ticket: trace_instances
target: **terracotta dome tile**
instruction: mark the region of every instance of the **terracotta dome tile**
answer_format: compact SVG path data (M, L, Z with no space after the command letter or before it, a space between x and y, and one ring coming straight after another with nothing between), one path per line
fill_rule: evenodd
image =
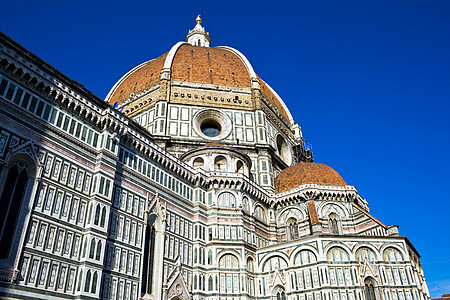
M235 53L228 49L220 47L215 48L194 46L186 43L181 45L176 51L171 66L171 80L200 83L212 84L224 86L251 88L251 79L250 74L243 60ZM132 93L137 94L159 83L161 78L160 74L166 60L168 52L155 59L142 64L126 74L112 91L107 101L112 105L117 102L120 103L129 98ZM264 96L277 110L285 120L289 122L289 117L283 105L277 97L263 80L258 77L260 82L261 92Z
M250 76L246 67L242 60L235 54L225 49L219 48L199 47L188 44L183 44L178 50L175 55L172 65L172 79L183 81L242 87L251 87L251 83Z
M347 184L335 170L328 166L320 163L301 162L282 171L275 179L275 192L280 193L297 187L304 184L313 184L333 186L345 186Z
M160 79L160 73L163 67L167 54L167 52L161 56L153 60L147 62L138 67L135 71L130 72L126 78L116 87L108 101L111 105L116 102L120 103L129 98L131 93L137 94L142 91L147 89L155 84L159 83Z
M289 118L283 106L278 99L278 97L274 94L263 80L258 77L260 82L261 90L261 92L265 97L277 110L283 117L283 118L289 122Z

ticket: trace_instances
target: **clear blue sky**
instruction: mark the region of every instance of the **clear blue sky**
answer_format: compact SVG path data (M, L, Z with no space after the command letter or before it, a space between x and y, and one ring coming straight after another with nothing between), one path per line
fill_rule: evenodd
M303 128L304 136L313 146L315 161L332 166L369 201L372 214L386 224L398 224L401 235L407 236L422 256L422 260L432 297L450 292L450 232L449 228L450 132L450 1L382 0L370 1L245 1L124 1L2 1L1 8L0 29L52 65L102 98L123 74L138 64L167 52L173 44L184 39L198 13L202 14L204 25L212 36L212 46L225 45L234 47L244 53L252 64L257 74L272 86L284 100L296 120Z

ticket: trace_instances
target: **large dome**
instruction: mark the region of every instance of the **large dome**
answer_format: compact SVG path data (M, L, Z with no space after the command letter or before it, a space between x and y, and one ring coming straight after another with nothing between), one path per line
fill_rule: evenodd
M275 179L275 192L279 193L290 190L304 184L314 184L332 186L346 186L347 184L339 174L335 170L328 166L320 163L305 162L301 162L282 171Z
M132 69L119 80L110 91L106 99L111 105L118 103L119 106L135 96L157 87L162 79L170 79L173 82L180 82L218 86L222 88L238 88L250 91L256 87L260 90L261 94L281 117L290 124L293 120L289 111L282 100L271 87L256 75L251 65L244 55L237 50L230 47L212 47L198 46L185 42L179 42L168 52L155 59L146 62ZM260 107L259 103L248 103L248 109L254 109ZM164 74L170 74L169 78L165 78Z
M147 130L152 136L155 142L167 151L179 157L192 150L212 142L220 143L227 147L234 147L251 158L252 175L255 180L273 193L273 176L301 160L312 159L307 157L300 126L295 123L287 107L275 91L256 74L248 59L238 50L225 46L210 47L211 38L197 20L197 24L188 34L185 42L178 42L167 52L156 58L143 63L130 70L114 85L106 98L107 102ZM229 170L238 170L236 153L228 152L226 162ZM210 161L210 157L204 156L203 161Z

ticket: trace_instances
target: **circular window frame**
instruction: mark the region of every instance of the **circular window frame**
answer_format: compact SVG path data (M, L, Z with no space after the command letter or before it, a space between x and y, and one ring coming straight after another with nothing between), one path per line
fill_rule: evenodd
M193 127L197 134L204 139L209 140L213 140L215 141L224 139L228 137L231 132L232 123L230 118L224 113L218 110L212 109L206 109L200 111L194 116L193 121ZM219 124L221 129L219 134L215 137L211 137L206 135L202 132L202 125L209 122L214 122Z
M219 136L222 131L222 127L221 124L216 121L212 119L207 119L209 120L203 121L200 125L200 129L204 135L209 136L207 137L213 138ZM206 134L205 131L210 130L212 129L217 131L217 134L213 135Z

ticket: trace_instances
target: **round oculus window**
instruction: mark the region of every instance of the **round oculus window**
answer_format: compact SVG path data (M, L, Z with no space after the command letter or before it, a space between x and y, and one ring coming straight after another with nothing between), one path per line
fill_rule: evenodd
M226 138L231 132L231 121L229 117L221 111L213 109L207 109L199 112L194 116L193 121L194 128L198 134L202 137L206 139L213 140L220 140Z
M215 137L219 136L221 132L221 125L217 122L214 120L205 120L200 126L201 131L205 136L214 138Z

